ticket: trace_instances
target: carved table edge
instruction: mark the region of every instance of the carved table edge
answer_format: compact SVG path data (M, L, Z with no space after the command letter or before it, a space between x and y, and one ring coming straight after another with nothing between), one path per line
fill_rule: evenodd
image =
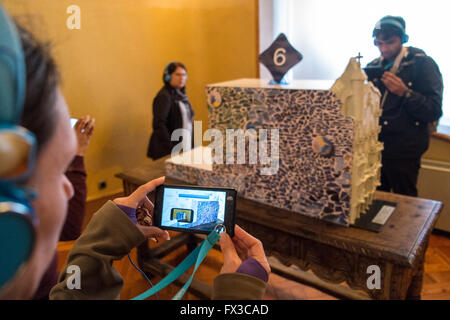
M365 286L366 282L359 282L352 278L346 275L345 272L337 272L335 269L333 273L327 272L325 267L306 261L299 259L295 257L287 257L275 251L268 250L267 255L275 258L283 265L290 267L293 265L297 267L304 272L312 271L313 274L319 279L339 286L345 288L341 283L346 283L351 290L362 291L367 294L367 298L376 299L376 298L372 291ZM377 294L378 296L381 292ZM320 290L319 288L316 289Z
M291 236L303 238L304 239L331 246L338 250L344 250L348 252L364 256L370 258L376 258L381 259L384 261L392 263L396 265L412 268L413 266L412 261L414 261L414 257L411 259L410 255L406 256L403 256L385 251L381 251L374 249L368 248L364 248L350 244L346 241L341 239L333 238L335 239L318 239L310 236L306 233L302 233L302 230L298 230L296 233L278 229L272 225L260 221L256 221L251 219L246 219L241 216L241 217L235 219L240 219L244 220L248 223L257 224L273 230L277 232L287 233Z
M415 257L420 257L424 256L427 248L428 240L429 236L430 236L434 226L439 218L439 215L443 208L442 202L435 201L432 213L424 224L424 229L429 231L421 233L416 242L413 249L409 255L408 260L412 268L416 268L415 267L421 260Z

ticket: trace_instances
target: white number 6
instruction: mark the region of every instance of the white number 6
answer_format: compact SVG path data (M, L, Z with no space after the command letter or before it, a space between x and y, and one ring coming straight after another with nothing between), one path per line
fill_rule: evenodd
M284 64L286 62L286 58L284 54L286 53L286 50L283 48L278 48L275 52L273 58L274 63L276 66L280 66Z

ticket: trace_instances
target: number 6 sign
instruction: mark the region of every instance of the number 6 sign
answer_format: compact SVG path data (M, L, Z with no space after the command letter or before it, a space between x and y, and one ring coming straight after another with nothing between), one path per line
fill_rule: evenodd
M275 82L279 84L283 78L286 73L295 65L303 59L302 54L295 49L289 42L286 37L282 32L271 45L271 46L259 55L259 60L270 72Z
M286 61L285 52L286 54L286 49L282 48L278 48L275 52L273 57L274 63L277 66L283 66Z

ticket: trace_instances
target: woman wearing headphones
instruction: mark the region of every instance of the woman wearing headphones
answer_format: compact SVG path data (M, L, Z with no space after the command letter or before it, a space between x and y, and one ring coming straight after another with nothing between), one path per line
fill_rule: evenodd
M183 141L184 152L192 148L193 141L192 132L192 120L194 113L185 91L187 76L186 67L181 62L171 62L166 67L164 71L163 78L164 86L158 93L153 102L153 132L148 147L147 156L155 160L170 154L174 146L180 142L171 140L172 133L177 129L184 129L190 134L186 136L189 141Z
M31 298L53 257L67 213L67 205L74 192L73 187L65 175L66 170L76 153L77 145L75 134L71 127L67 105L59 88L60 77L56 65L47 50L28 31L16 28L0 4L0 299L26 299ZM165 181L163 177L141 186L129 196L108 201L91 219L88 225L69 253L66 267L61 273L58 284L51 290L50 299L118 299L123 280L112 264L149 238L157 238L161 242L169 239L168 232L152 226L143 226L137 222L136 209L142 207L152 213L154 207L146 195ZM224 265L214 284L213 298L261 299L263 295L270 270L261 242L236 226L234 239L223 233L220 242L224 256ZM71 276L77 269L81 278L79 285L71 285Z

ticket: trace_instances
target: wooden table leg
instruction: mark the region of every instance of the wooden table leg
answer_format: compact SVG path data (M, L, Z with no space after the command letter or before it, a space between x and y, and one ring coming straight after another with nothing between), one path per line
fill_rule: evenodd
M411 283L409 287L407 292L406 299L411 300L421 300L421 294L423 285L424 269L425 258L426 252L428 248L430 234L429 232L426 239L423 244L422 251L418 264L417 268L412 276Z
M411 300L420 300L421 298L421 294L423 282L424 270L424 265L422 262L421 266L419 266L417 274L412 277L410 286L409 287L407 292L406 299Z

